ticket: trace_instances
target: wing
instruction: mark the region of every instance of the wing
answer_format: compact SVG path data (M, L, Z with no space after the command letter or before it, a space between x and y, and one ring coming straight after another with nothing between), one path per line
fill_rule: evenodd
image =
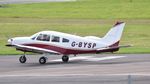
M22 45L14 44L15 45L11 45L12 46L16 48L17 50L26 51L24 52L29 52L40 53L44 53L57 54L61 54L61 53L51 50L41 48L29 46ZM6 45L6 46L10 46L10 45Z

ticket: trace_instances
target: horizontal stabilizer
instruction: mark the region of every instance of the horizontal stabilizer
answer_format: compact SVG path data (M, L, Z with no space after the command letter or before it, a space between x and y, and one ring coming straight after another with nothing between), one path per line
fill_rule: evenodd
M96 50L98 51L103 50L114 49L121 48L132 47L132 45L120 45L120 46L108 47L100 48Z

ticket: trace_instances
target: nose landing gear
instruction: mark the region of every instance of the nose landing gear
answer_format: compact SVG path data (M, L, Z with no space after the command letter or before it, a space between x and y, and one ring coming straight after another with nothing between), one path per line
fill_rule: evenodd
M25 63L27 59L25 56L26 55L21 56L19 59L20 63Z

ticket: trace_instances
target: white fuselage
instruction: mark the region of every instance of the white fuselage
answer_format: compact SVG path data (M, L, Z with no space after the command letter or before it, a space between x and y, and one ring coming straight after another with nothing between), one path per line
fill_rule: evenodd
M14 40L10 43L13 45L13 44L24 45L31 45L29 46L42 45L39 47L43 48L50 49L52 48L48 48L51 47L52 45L53 49L54 47L62 49L64 49L63 52L63 53L66 52L64 53L68 52L65 50L71 50L76 51L74 50L88 51L95 50L99 48L109 46L104 43L99 42L98 40L86 38L87 37L82 37L74 35L64 33L53 31L43 31L38 33L37 33L33 35L30 37L21 37L11 38ZM37 39L40 34L42 34L49 35L50 37L49 41L42 41ZM59 42L53 42L52 39L53 36L59 37ZM55 52L55 50L60 53L62 53L62 50L59 51L59 49L54 49ZM63 38L64 39L70 40L66 42L63 42ZM47 46L46 45L49 46L50 47L45 47Z

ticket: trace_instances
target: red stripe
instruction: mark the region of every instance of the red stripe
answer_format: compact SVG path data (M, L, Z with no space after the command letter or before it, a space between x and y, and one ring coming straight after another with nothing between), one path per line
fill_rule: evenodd
M25 44L23 45L29 46L41 48L51 50L56 51L63 54L78 54L91 53L96 53L96 50L80 50L68 49L55 46L51 45L41 44Z
M114 27L123 23L125 22L116 22L116 25L115 23Z
M35 44L31 43L33 44L25 44L23 45L30 46L40 48L51 50L56 51L63 54L80 54L91 53L95 53L108 52L112 52L117 51L120 49L118 48L114 49L100 50L101 51L93 50L81 50L69 49L55 46L51 45L43 44ZM108 47L118 46L119 42L120 41L117 42L110 46Z
M118 46L120 41L118 41L113 44L108 47L114 47Z

